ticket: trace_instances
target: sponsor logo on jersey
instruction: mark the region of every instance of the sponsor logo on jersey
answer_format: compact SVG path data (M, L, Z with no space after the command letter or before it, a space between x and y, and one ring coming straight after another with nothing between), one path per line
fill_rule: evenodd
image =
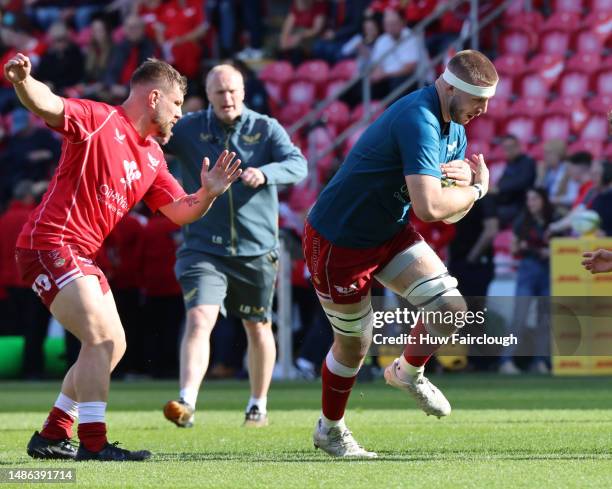
M132 183L133 182L141 178L142 175L138 168L138 164L134 161L130 161L124 160L123 164L125 172L125 177L122 177L120 181L127 187L131 187Z
M447 144L447 152L450 153L455 151L457 147L457 141L455 141L450 144Z
M160 161L161 160L157 159L149 153L147 151L148 161L149 159L148 166L154 171L156 171Z
M121 134L118 128L115 128L115 134L114 139L121 144L123 144L124 140L125 140L126 136L125 134Z

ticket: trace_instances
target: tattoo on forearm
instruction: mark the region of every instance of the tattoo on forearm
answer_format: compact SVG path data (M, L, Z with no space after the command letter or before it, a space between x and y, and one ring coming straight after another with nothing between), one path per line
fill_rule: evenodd
M190 207L192 207L200 203L200 202L197 197L192 195L189 195L185 197L183 201L185 203Z

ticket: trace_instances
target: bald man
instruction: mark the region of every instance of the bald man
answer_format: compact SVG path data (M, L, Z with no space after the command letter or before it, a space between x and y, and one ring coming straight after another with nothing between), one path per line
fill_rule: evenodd
M168 402L163 410L166 418L180 427L193 427L197 396L209 363L210 335L220 312L241 318L247 334L248 344L248 368L251 391L245 414L245 426L260 427L268 425L267 399L276 353L271 323L271 308L278 265L278 209L277 186L297 183L307 175L307 162L297 147L293 145L287 133L275 119L255 112L244 106L244 81L240 72L230 65L220 65L213 68L207 76L206 85L209 107L205 110L188 114L178 122L165 149L179 160L183 183L187 189L197 185L199 166L204 154L211 158L229 148L243 161L243 175L231 192L217 202L215 210L204 219L183 228L184 243L177 253L176 274L182 288L187 315L186 326L180 349L180 384L179 399Z

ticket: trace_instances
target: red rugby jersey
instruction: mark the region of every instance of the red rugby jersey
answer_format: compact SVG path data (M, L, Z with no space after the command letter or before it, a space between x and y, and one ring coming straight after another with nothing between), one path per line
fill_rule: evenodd
M53 129L64 136L60 162L47 191L38 207L32 212L17 241L17 246L23 248L48 250L67 245L74 246L86 255L93 255L119 220L142 198L152 212L184 196L185 192L169 172L161 148L153 138L140 136L121 107L83 99L64 99L64 125Z

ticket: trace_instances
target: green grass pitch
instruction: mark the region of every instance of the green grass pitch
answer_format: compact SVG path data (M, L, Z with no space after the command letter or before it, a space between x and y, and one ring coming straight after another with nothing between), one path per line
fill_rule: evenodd
M103 463L43 462L30 459L24 450L31 433L40 426L59 389L59 383L0 383L0 468L76 468L77 484L54 484L49 487L98 488L357 488L601 488L612 487L612 381L608 378L503 378L485 375L448 375L431 378L451 400L454 410L450 417L440 420L425 416L401 393L379 382L358 384L353 392L346 421L359 441L370 450L378 451L380 459L368 461L334 460L312 447L311 435L319 410L320 385L316 383L274 383L269 400L271 426L263 429L243 429L241 425L248 387L245 382L207 382L200 396L195 429L178 429L163 419L161 411L164 402L177 394L175 382L113 383L108 415L110 441L119 440L127 448L147 448L154 452L152 460L142 463Z

